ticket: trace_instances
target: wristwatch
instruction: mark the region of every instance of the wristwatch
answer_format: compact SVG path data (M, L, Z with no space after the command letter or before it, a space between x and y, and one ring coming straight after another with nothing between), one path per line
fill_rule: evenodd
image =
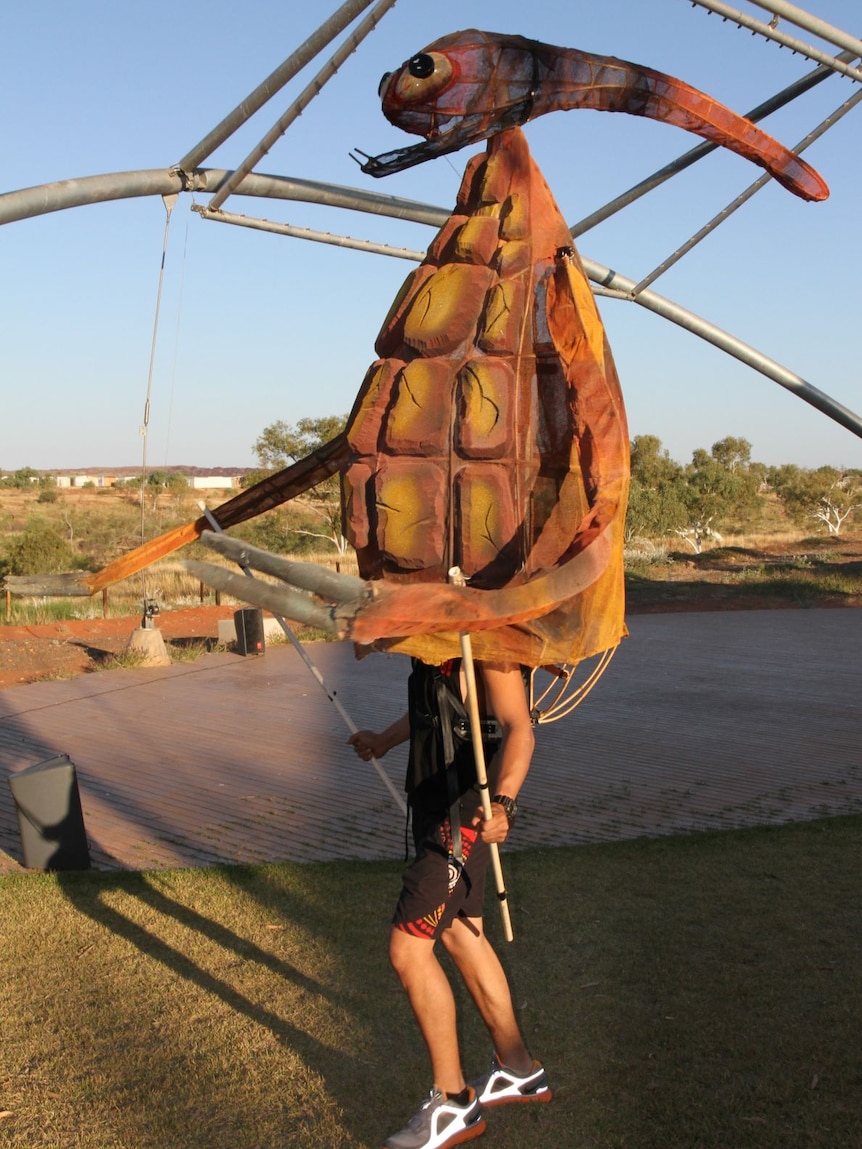
M491 799L492 803L501 805L505 811L510 828L515 820L518 810L516 801L512 798L501 794L497 794Z

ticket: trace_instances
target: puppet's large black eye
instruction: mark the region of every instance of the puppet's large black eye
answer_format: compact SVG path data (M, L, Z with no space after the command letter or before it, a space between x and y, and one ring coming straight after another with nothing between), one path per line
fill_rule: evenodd
M433 74L435 67L435 62L431 55L424 53L419 53L408 61L408 70L411 76L420 79L425 79L429 77Z
M432 101L452 83L454 76L454 67L446 55L436 52L422 52L411 58L389 83L384 99L391 99L406 105L417 106Z
M378 96L382 98L385 89L392 74L391 72L385 72L378 86Z

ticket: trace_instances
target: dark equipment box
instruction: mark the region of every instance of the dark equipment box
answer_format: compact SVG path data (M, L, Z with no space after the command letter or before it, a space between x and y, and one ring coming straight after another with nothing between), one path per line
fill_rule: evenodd
M243 655L261 655L265 653L265 636L262 610L255 608L248 608L236 611L234 617L236 632L236 646L239 653Z
M9 776L8 781L16 805L25 867L43 870L85 870L90 868L90 858L82 811L75 767L67 755L60 756L35 764Z

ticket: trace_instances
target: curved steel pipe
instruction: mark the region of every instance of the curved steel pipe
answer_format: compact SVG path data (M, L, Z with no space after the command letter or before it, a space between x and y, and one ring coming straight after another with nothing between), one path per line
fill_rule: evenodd
M587 277L619 298L632 301L704 339L781 385L862 439L862 418L781 364L684 307L648 289L633 296L635 281L583 256ZM62 181L0 195L0 224L87 204L152 195L164 196L181 191L214 190L230 173L222 169L200 169L185 180L168 168L116 173ZM320 203L440 227L450 215L445 209L381 194L341 186L276 176L251 174L244 179L237 194Z

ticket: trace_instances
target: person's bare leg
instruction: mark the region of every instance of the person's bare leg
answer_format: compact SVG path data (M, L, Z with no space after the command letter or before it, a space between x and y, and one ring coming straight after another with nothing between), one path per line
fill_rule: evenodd
M527 1073L532 1065L532 1059L525 1045L515 1017L510 988L503 968L496 953L485 935L481 919L457 919L442 933L441 940L454 961L471 995L489 1032L497 1055L502 1064L518 1073Z
M389 953L390 961L406 992L430 1056L434 1085L445 1093L457 1094L466 1088L461 1063L457 1037L455 1000L447 978L435 955L433 942L393 928L390 935Z

